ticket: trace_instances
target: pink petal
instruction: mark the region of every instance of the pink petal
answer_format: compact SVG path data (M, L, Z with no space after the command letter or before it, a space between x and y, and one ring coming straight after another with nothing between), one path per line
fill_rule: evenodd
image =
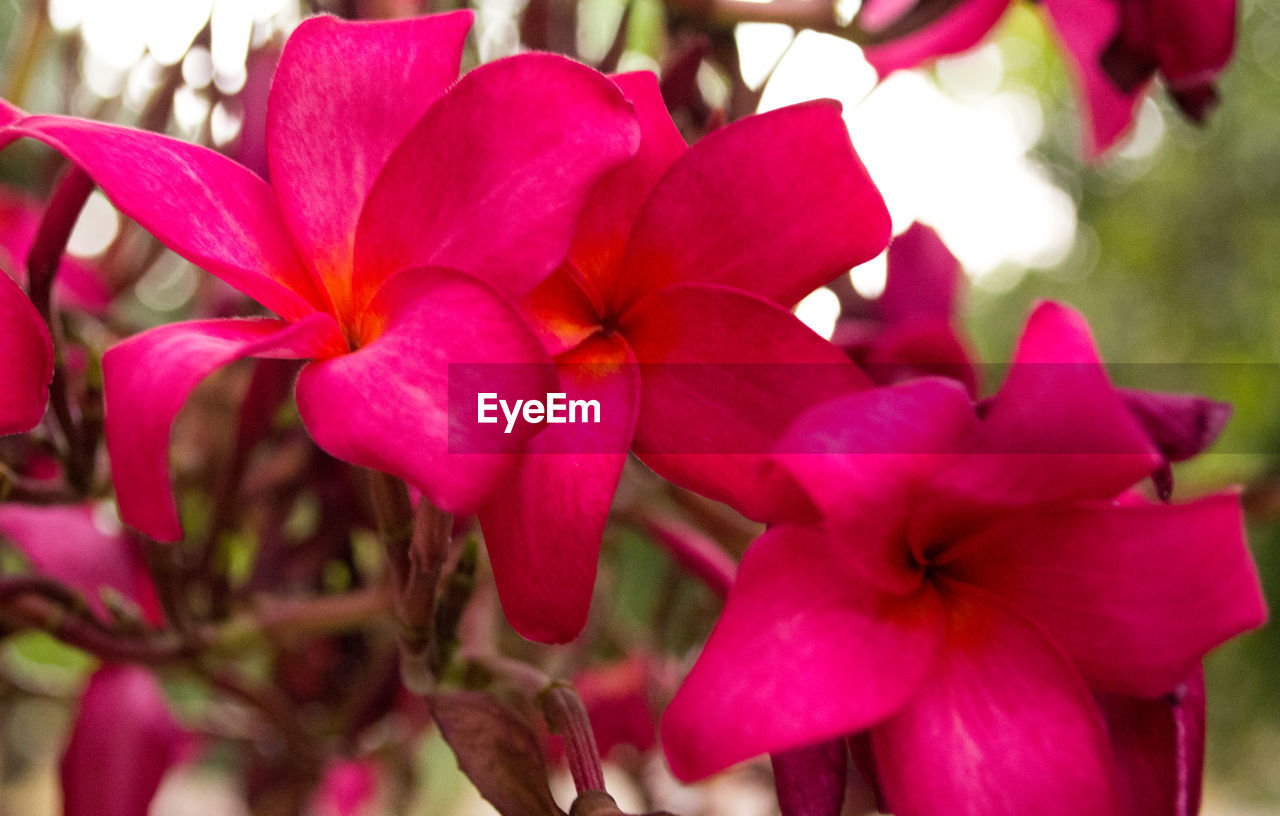
M725 502L753 518L778 517L788 499L760 480L759 466L792 421L809 407L865 386L865 378L840 351L807 328L789 312L758 296L717 285L684 284L668 287L644 300L627 313L622 329L641 364L642 387L640 416L634 448L647 464L669 480Z
M0 264L22 285L26 280L24 261L32 245L42 217L42 204L22 195L0 188L0 260ZM111 299L111 292L104 282L101 273L90 263L65 255L57 268L55 280L55 297L58 302L94 313L100 313L106 309Z
M594 292L613 301L627 243L636 218L658 181L667 170L688 148L667 110L656 75L648 70L618 75L611 77L635 108L641 132L640 147L635 157L606 174L592 191L584 208L569 259Z
M782 816L839 816L844 804L849 757L845 739L837 739L810 746L805 746L773 754L771 761Z
M1228 403L1210 400L1196 395L1121 389L1120 393L1129 409L1165 459L1175 462L1191 458L1208 448L1222 432L1232 412L1232 406Z
M1120 770L1120 787L1127 806L1124 812L1130 816L1195 816L1200 810L1205 743L1205 693L1203 672L1198 669L1171 694L1151 699L1110 695L1098 695Z
M80 592L93 612L104 622L112 621L112 615L101 599L101 588L109 588L137 604L146 620L155 625L162 625L163 617L155 587L151 581L141 549L137 541L120 531L104 529L105 525L114 522L95 519L95 509L89 505L59 506L34 506L4 503L0 508L0 531L22 551L36 571L54 578Z
M803 414L779 441L771 462L797 483L830 526L855 532L863 540L856 557L861 578L882 591L903 593L919 585L920 573L911 567L905 534L920 508L922 487L967 441L977 423L969 398L956 382L940 379L926 379L890 388L870 389L831 400Z
M783 751L853 733L890 714L917 690L943 646L944 613L936 593L928 586L908 598L894 598L868 590L846 566L848 556L861 542L837 540L816 527L778 526L769 530L747 550L725 608L697 662L665 713L661 731L667 758L675 776L685 780L700 778L759 753Z
M19 286L4 273L0 271L0 325L5 326L5 340L0 346L0 435L22 432L33 428L42 419L48 400L48 386L53 374L53 350L49 331L39 313Z
M0 141L0 146L17 136L28 136L45 142L81 166L118 208L183 257L220 278L286 319L295 319L327 306L327 300L299 261L271 188L252 172L212 150L153 133L70 117L30 116L11 127Z
M1086 121L1083 135L1086 155L1092 159L1097 159L1115 144L1131 125L1142 95L1142 86L1125 92L1103 68L1102 57L1120 27L1120 4L1110 0L1045 0L1044 8L1063 47L1068 67L1073 75L1080 107Z
M858 12L858 22L866 31L879 31L900 19L917 5L917 0L867 0L861 6Z
M356 816L367 811L376 798L378 790L378 767L372 760L339 759L332 762L325 770L308 813L314 816Z
M961 580L984 587L1050 634L1073 658L1092 687L1123 694L1151 696L1167 693L1192 672L1206 652L1237 634L1260 625L1266 618L1265 605L1245 542L1238 495L1216 495L1185 505L1091 506L1029 512L1003 519L946 552L940 567Z
M158 683L146 669L126 665L107 665L94 673L85 689L60 770L65 816L145 816L165 773L185 758L192 748L192 741L170 714Z
M357 230L354 291L357 304L366 302L389 276L409 267L436 265L465 271L514 296L527 291L549 274L566 255L586 194L601 174L635 152L639 135L632 108L615 86L593 70L556 55L530 53L488 63L468 73L421 118L392 155L367 199Z
M672 283L691 282L722 284L742 289L790 307L809 292L884 250L890 235L890 219L882 198L854 151L838 102L819 100L748 117L711 133L675 162L653 192L636 220L619 280L621 302L629 304Z
M882 78L895 70L910 68L937 58L966 51L978 44L1002 17L1009 4L1009 0L961 0L952 10L935 22L909 35L864 48L864 55Z
M1172 89L1201 85L1212 81L1226 65L1232 54L1236 34L1237 0L1164 0L1148 4L1155 50L1162 74Z
M313 363L302 370L295 391L302 419L318 445L339 459L401 477L443 510L456 513L475 511L512 461L511 453L527 440L530 429L504 436L503 425L477 425L477 393L491 390L506 400L543 398L554 386L554 370L535 336L526 328L515 309L490 287L466 274L435 268L407 270L388 281L368 308L365 341L358 351Z
M258 356L292 359L339 353L346 345L334 320L325 313L317 313L295 324L266 319L201 321L166 325L135 336L109 349L103 357L107 445L122 520L153 538L168 541L180 540L182 531L168 476L168 442L171 425L190 392L208 373L241 357Z
M972 356L951 323L938 320L914 320L904 325L889 326L880 331L864 349L859 359L857 349L853 350L854 358L876 383L891 384L925 376L943 376L960 382L971 395L978 391L978 376L971 361ZM833 335L833 342L842 345L838 337Z
M394 149L423 114L458 77L464 41L474 15L468 10L395 21L349 22L322 15L304 20L288 38L272 84L268 103L267 146L271 177L282 211L300 248L337 304L345 304L349 298L354 239L358 216L373 182Z
M988 816L1116 816L1112 758L1100 711L1074 667L1034 626L1001 606L982 591L954 582L943 582L943 596L947 609L947 644L929 677L897 714L870 731L877 771L889 809L898 816L933 816L966 812Z
M595 338L557 359L561 390L569 400L598 400L600 424L548 425L531 441L513 469L505 475L478 514L504 613L516 631L532 641L559 643L576 638L585 623L594 586L601 538L635 426L640 383L632 352L619 334Z
M1060 305L1046 302L1037 307L1029 319L1003 386L987 406L981 439L975 445L976 454L962 460L936 483L937 491L953 495L955 506L1012 506L1085 498L1110 499L1145 478L1161 463L1157 451L1107 377L1083 316Z
M888 267L885 289L874 302L878 316L887 323L896 324L922 318L948 322L956 318L958 292L963 277L959 262L933 230L921 223L916 223L892 240L888 252Z
M585 281L575 268L568 264L562 264L559 268L522 298L519 305L530 327L540 338L548 354L555 356L573 349L601 330L601 321L597 305L590 299Z

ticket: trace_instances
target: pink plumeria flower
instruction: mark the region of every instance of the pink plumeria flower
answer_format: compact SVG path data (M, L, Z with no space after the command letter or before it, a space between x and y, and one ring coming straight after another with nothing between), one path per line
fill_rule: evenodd
M1238 494L1226 493L1179 505L1151 504L1127 492L1159 462L1157 451L1107 379L1082 317L1056 304L1043 304L1031 316L1002 390L979 413L956 382L932 378L842 397L803 416L779 445L775 462L811 497L813 514L775 525L747 550L720 622L663 719L663 742L673 770L684 779L701 777L758 753L784 751L866 731L870 762L887 808L900 816L944 814L1121 814L1117 758L1094 692L1153 699L1176 691L1211 648L1265 620L1263 600L1244 541Z
M772 498L749 464L767 451L800 411L840 393L866 386L866 379L832 345L807 328L788 310L808 292L882 250L889 236L886 206L853 149L837 102L819 101L742 119L687 147L667 112L654 75L645 71L614 78L636 108L643 134L637 157L605 177L586 204L567 262L523 300L523 310L559 367L561 385L574 398L595 398L604 406L599 424L547 427L479 515L507 617L523 636L559 642L576 636L587 617L603 528L629 447L663 477L759 516Z
M149 671L139 666L109 664L94 672L86 686L60 766L60 778L65 816L145 816L165 775L175 766L193 757L199 746L199 739L182 727L170 713L159 683Z
M508 301L537 284L565 255L585 192L601 173L633 153L638 137L632 108L607 79L583 65L550 54L526 54L484 65L456 80L472 12L465 11L410 20L354 23L321 16L304 21L288 40L272 85L266 122L270 186L253 172L213 151L147 132L58 116L28 116L7 128L6 139L28 136L44 141L83 167L117 207L181 255L226 281L282 318L202 321L162 326L110 348L104 358L107 443L123 519L156 539L177 540L182 533L167 474L167 433L188 392L211 370L244 356L310 359L295 387L299 410L316 443L336 457L403 478L446 511L473 511L509 462L509 455L451 455L447 413L449 362L546 363L545 352ZM518 396L545 393L555 382L550 370L529 365L514 367L501 389Z
M1232 55L1235 36L1236 1L1232 0L1045 0L1043 7L1053 31L1063 44L1087 121L1084 135L1086 155L1094 159L1107 151L1129 130L1148 81L1158 72L1185 113L1197 121L1203 120L1217 99L1212 84ZM1011 4L1011 0L868 0L861 6L858 21L884 41L866 48L866 56L881 76L940 57L963 52L977 45L994 28ZM923 26L909 25L910 33L895 37L893 30L916 17L929 20Z

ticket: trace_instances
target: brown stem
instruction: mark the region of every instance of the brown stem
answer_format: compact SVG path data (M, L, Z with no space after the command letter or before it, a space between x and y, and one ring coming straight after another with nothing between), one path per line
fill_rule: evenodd
M401 625L402 680L410 690L422 694L430 693L434 684L431 657L435 640L434 622L437 588L451 538L452 518L423 497L416 511L412 510L407 488L401 480L383 473L370 472L369 489L372 504L391 569L396 613Z
M0 616L10 625L19 629L33 628L46 631L69 645L77 646L107 661L160 665L182 660L191 657L197 646L190 641L167 634L136 636L125 636L107 629L90 617L76 614L65 605L40 594L23 594L12 597L0 611Z
M550 730L563 738L567 758L576 789L580 795L589 791L604 791L604 780L600 755L587 711L581 699L571 685L558 681L539 694L539 701Z
M94 187L92 179L79 166L71 165L63 174L51 196L26 259L28 274L28 292L32 302L48 326L53 343L55 366L50 388L50 403L67 443L67 477L72 486L81 494L87 493L92 481L92 455L85 456L81 442L81 434L71 407L66 373L63 361L61 333L53 312L52 290L56 273L72 231L82 209Z

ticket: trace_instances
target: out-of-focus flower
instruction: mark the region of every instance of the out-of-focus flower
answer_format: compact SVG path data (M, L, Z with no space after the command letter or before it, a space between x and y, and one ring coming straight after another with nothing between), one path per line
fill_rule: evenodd
M856 368L788 311L805 294L884 248L890 226L884 202L856 156L836 102L820 101L753 116L721 128L688 149L665 108L654 75L644 72L614 78L636 107L643 135L637 158L608 175L591 194L566 264L524 298L524 311L559 368L562 388L573 398L597 398L604 407L588 446L581 425L549 427L530 443L527 453L479 515L507 617L525 637L561 642L576 635L585 621L595 575L600 538L629 445L662 476L758 516L772 499L754 477L749 452L764 454L802 409L866 383Z
M684 778L700 777L758 753L791 749L867 731L865 756L887 807L896 814L1119 814L1123 771L1094 692L1154 700L1176 692L1211 648L1265 620L1264 604L1244 541L1238 495L1231 492L1180 505L1151 504L1127 492L1160 461L1154 447L1108 380L1082 318L1061 306L1045 303L1032 314L1003 387L978 416L962 387L941 378L844 396L803 416L780 443L776 465L802 485L816 513L772 528L747 550L723 615L663 721L663 742L674 772Z
M94 672L87 684L60 767L63 811L67 816L145 816L167 770L191 757L199 743L171 716L158 683L148 670L132 665L107 665Z
M19 284L25 284L24 262L35 238L42 211L38 203L13 191L0 189L0 268L10 273ZM57 268L54 286L55 297L62 303L73 308L92 313L102 313L110 303L111 293L98 270L90 263L65 255Z
M331 762L325 770L308 810L309 816L358 816L372 812L371 806L378 794L378 770L376 764L368 760L340 759Z
M917 222L892 241L888 250L886 283L883 292L874 300L846 298L831 341L846 351L877 384L890 384L918 376L938 374L960 380L973 395L977 393L977 378L964 340L957 327L957 305L964 276L959 263L932 229Z
M27 558L38 573L49 576L80 592L91 610L104 622L111 620L111 612L103 602L101 593L104 588L118 593L119 597L136 604L144 620L154 625L161 625L163 618L157 592L148 572L139 541L120 530L103 529L107 522L99 518L92 505L36 506L7 503L0 505L0 533L11 540Z
M1213 82L1230 58L1234 47L1236 0L1045 0L1043 6L1053 30L1065 49L1088 123L1085 129L1086 154L1094 158L1105 152L1129 129L1146 85L1159 73L1176 102L1190 118L1202 122L1217 100ZM866 0L857 19L878 41L866 49L866 57L882 76L942 56L962 52L978 44L1005 14L1011 0Z
M527 54L484 65L456 81L471 13L466 11L403 21L353 24L322 16L302 22L287 43L271 88L266 130L271 186L248 169L210 150L151 133L66 117L30 115L9 126L4 139L27 136L42 140L80 164L118 207L181 255L233 285L284 319L202 321L162 326L110 348L104 358L107 441L122 517L157 539L174 540L182 533L167 474L167 435L186 394L210 371L244 355L309 359L295 390L304 423L320 446L341 459L402 477L446 511L473 511L509 462L507 455L451 455L448 448L448 364L452 362L545 363L546 355L508 300L535 286L564 257L586 191L602 172L633 153L638 135L631 107L607 79L583 65L550 54ZM531 365L514 368L504 382L487 384L516 397L548 391L552 373Z

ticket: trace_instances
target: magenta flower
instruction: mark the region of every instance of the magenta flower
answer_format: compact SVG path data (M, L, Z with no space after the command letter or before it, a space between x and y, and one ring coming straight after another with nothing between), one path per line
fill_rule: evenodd
M103 589L113 591L119 598L134 603L145 622L158 626L164 620L157 592L150 576L140 544L136 537L108 526L112 522L97 518L91 505L38 506L6 503L0 505L0 534L9 539L27 558L36 572L53 578L79 592L95 615L104 622L111 622L112 616L102 598Z
M0 435L27 431L40 422L48 400L48 387L53 375L54 364L52 342L48 329L39 313L23 291L9 276L0 271L0 322L7 327L7 337L0 349Z
M892 240L888 250L886 286L880 296L872 300L859 299L851 289L842 302L842 312L831 341L846 351L877 384L888 384L927 374L947 375L962 382L971 393L977 393L977 377L967 347L967 342L958 329L957 307L964 276L959 262L932 229L917 222Z
M1087 155L1093 159L1106 151L1129 129L1146 84L1158 73L1185 114L1201 122L1216 101L1213 81L1231 57L1235 36L1236 1L1228 0L1045 0L1044 7L1053 30L1064 46L1086 118L1085 145ZM941 3L894 0L867 0L860 9L859 22L883 41L866 49L866 56L881 76L942 56L963 52L978 44L1005 14L1011 0L959 0ZM916 16L930 21L900 37L893 32Z
M748 549L721 619L664 718L662 739L673 770L682 778L697 778L758 753L783 751L866 731L875 778L888 808L896 814L1119 814L1118 761L1094 692L1151 699L1174 692L1212 647L1264 620L1263 599L1244 543L1238 495L1231 492L1180 505L1149 504L1126 491L1149 474L1159 456L1104 374L1082 318L1061 306L1045 303L1030 318L1005 385L978 416L961 386L935 378L846 396L807 413L780 444L775 464L802 485L817 512L774 526Z
M146 669L128 665L107 665L93 673L85 690L60 767L63 812L68 816L145 816L166 772L192 756L199 743L170 714L158 682Z
M652 73L635 73L614 78L635 106L643 133L637 158L607 176L591 194L566 264L524 298L524 311L559 367L561 386L573 398L596 399L604 406L599 425L546 426L479 515L506 616L521 634L536 640L561 641L575 637L587 617L603 527L629 446L663 477L759 516L774 499L752 476L751 453L764 454L802 409L867 383L839 352L788 312L802 296L883 249L890 233L887 209L852 147L838 104L820 100L728 124L688 149L667 112Z
M196 382L217 367L244 356L312 359L299 376L295 394L303 420L318 445L339 458L403 478L448 512L473 511L509 462L509 455L453 455L448 448L447 367L450 362L545 363L542 347L507 301L537 284L564 256L587 188L602 172L634 152L637 135L631 107L611 83L587 67L549 54L527 54L481 66L455 82L472 14L466 11L403 21L355 24L321 16L302 22L287 43L272 85L266 126L271 184L218 153L154 134L64 117L31 115L10 126L5 137L31 136L51 145L82 166L117 206L177 252L284 318L204 321L163 326L118 344L104 356L107 441L122 517L157 539L175 540L182 534L167 475L167 436L174 417ZM545 393L552 384L550 371L530 365L514 367L498 389L516 396Z
M971 395L978 393L978 363L970 356L968 339L959 329L958 305L964 280L960 264L932 229L915 223L889 245L886 287L879 297L866 301L849 287L842 295L842 310L832 338L878 384L891 384L926 375L944 375L962 383ZM1231 413L1231 405L1195 395L1119 389L1125 403L1162 457L1151 476L1162 499L1169 499L1173 488L1171 463L1187 460L1208 448L1222 432Z

